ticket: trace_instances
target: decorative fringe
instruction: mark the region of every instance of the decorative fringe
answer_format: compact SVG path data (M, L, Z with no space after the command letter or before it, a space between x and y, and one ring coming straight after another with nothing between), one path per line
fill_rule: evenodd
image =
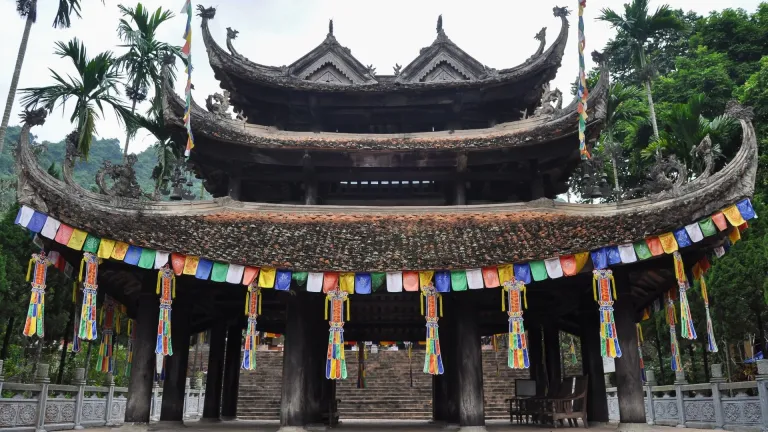
M28 265L28 271L26 277L26 281L31 283L31 293L27 317L23 333L26 336L30 337L36 334L41 338L44 336L44 321L45 293L47 273L47 267L50 263L46 256L45 252L41 251L38 255L33 253ZM34 265L34 274L31 272Z
M718 347L715 338L713 328L713 324L711 319L709 305L707 287L705 279L703 275L700 278L701 293L705 306L706 319L707 329L707 351L714 353L718 352Z
M602 357L618 358L622 355L615 324L613 304L616 297L616 293L615 280L610 269L593 270L593 291L594 299L598 302L600 315L601 327L600 331L601 345L601 353Z
M194 146L194 139L191 126L191 121L192 79L192 55L191 51L192 35L192 17L193 13L192 9L191 0L186 0L181 12L187 15L187 20L184 35L185 43L181 50L181 54L186 60L185 72L187 76L187 80L185 90L185 109L183 118L188 137L185 152L185 157L189 158L191 150Z
M79 335L80 339L89 341L97 339L97 325L96 321L97 315L97 291L98 287L97 282L98 268L99 260L96 255L85 252L80 266L79 279L83 286L83 299L79 329Z
M245 312L248 317L248 322L244 340L243 351L243 360L240 368L247 370L255 370L256 366L256 355L258 340L258 333L256 329L257 325L257 319L261 311L262 295L261 290L257 285L257 281L253 281L248 287L246 295L246 308Z
M681 313L680 321L681 323L681 337L691 340L696 339L697 335L694 326L689 304L686 293L690 286L686 275L684 266L681 255L677 250L673 254L675 272L678 282Z
M103 372L114 372L113 337L114 334L119 334L119 306L115 300L109 296L106 296L102 309L100 320L102 327L102 338L99 349L99 355L97 363L97 368Z
M127 353L125 373L125 377L130 377L131 373L133 357L133 350L136 338L135 329L135 323L133 319L129 319L127 326L127 332L129 336L128 340L127 349Z
M156 292L160 297L160 303L157 338L155 352L161 355L168 356L173 355L171 336L171 316L172 302L175 297L175 292L176 282L173 270L167 264L158 272Z
M347 322L350 318L349 311L349 301L348 294L340 290L337 284L335 288L327 293L325 301L325 318L329 319L328 314L330 306L331 315L329 322L329 338L326 367L326 378L335 380L347 378L347 372L344 347L344 341L343 332L345 309Z
M642 329L641 324L637 322L636 326L638 345L638 351L640 367L642 380L643 383L647 382L646 373L644 365L643 355L642 348L642 342L644 341Z
M674 371L683 371L682 367L675 325L677 321L674 305L674 301L671 295L667 294L667 320L670 329L671 351L671 369Z
M530 364L528 353L527 338L525 331L523 315L523 309L527 307L526 287L522 282L515 280L504 282L502 293L502 311L507 311L509 324L508 339L508 367L515 369L525 369L529 368ZM507 300L504 299L506 293Z
M444 369L442 361L439 337L439 330L438 321L442 314L442 297L436 290L431 281L421 288L422 299L420 299L421 313L425 316L426 322L426 351L423 372L433 375L440 375L444 373Z
M586 6L586 0L579 0L578 13L578 43L579 65L579 77L577 89L577 96L579 99L577 110L579 115L578 120L578 131L580 143L579 150L582 160L592 159L586 145L586 139L585 135L587 119L588 119L587 110L587 100L588 96L587 81L585 67L584 52L586 43L585 38L583 13Z
M367 387L366 379L365 362L367 358L367 352L365 346L365 342L358 342L358 349L357 353L358 359L358 369L357 388L363 389Z

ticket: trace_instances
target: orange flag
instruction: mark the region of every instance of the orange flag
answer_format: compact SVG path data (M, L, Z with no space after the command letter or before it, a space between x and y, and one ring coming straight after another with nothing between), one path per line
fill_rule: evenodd
M249 286L256 278L259 273L260 268L256 267L251 267L247 266L244 270L243 279L242 281L243 285Z
M171 259L172 267L174 271L175 275L179 276L182 275L185 266L186 256L182 254L176 253L171 253Z
M650 251L653 256L658 256L664 254L664 249L658 237L654 236L655 237L650 237L646 238L646 242Z
M339 282L339 273L333 272L325 272L323 278L323 292L326 293L337 289Z
M712 219L715 224L720 231L725 231L728 227L728 225L725 216L722 212L719 212L713 215L712 214Z
M564 256L560 256L560 261L563 272L567 276L572 276L578 273L575 257L574 255L566 255Z
M418 272L412 271L403 271L403 289L406 291L419 291L419 276Z
M482 268L482 272L484 283L486 288L495 288L500 286L498 267L486 267Z

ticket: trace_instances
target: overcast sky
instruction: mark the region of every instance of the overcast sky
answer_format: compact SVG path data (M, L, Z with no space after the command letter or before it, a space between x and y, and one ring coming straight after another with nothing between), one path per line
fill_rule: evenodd
M576 7L576 1L548 0L527 1L519 0L390 0L383 2L352 0L216 0L217 13L211 24L212 32L220 45L225 46L227 26L241 32L235 44L239 52L255 62L277 66L290 64L322 42L327 32L328 19L334 18L334 33L341 44L348 47L363 64L373 64L379 74L391 74L394 64L406 65L434 40L437 16L442 13L446 34L463 49L483 64L499 69L520 64L534 52L539 43L532 37L544 26L548 27L547 42L549 47L560 29L559 19L552 16L553 5ZM121 17L115 0L83 0L83 18L74 20L71 29L52 29L55 0L40 0L37 24L33 25L19 88L48 85L52 83L49 67L63 75L74 71L71 64L53 55L53 42L77 37L85 41L91 57L105 49L121 53L115 27ZM0 102L6 100L24 24L16 13L14 0L0 0ZM193 25L194 98L201 104L207 95L221 90L210 68L200 32L200 19L195 15ZM595 20L602 8L623 9L623 0L589 0L585 15L585 29L588 53L596 49L601 50L614 33L606 24ZM183 5L183 0L143 0L144 5L154 9L160 6L172 10L177 16L161 26L160 39L181 46L186 16L178 13ZM570 18L571 24L567 50L554 84L569 95L569 86L577 74L576 16L575 11ZM760 0L666 0L671 6L704 14L727 7L740 7L750 11L755 11ZM60 141L72 128L69 119L71 103L63 116L60 110L49 116L47 124L34 130L41 140ZM122 146L125 134L110 111L97 124L98 136L105 138L119 137ZM131 146L131 151L140 151L155 142L152 136L142 132ZM11 118L11 125L16 124L20 109L18 93ZM183 84L180 79L176 91L183 92ZM651 0L653 8L664 2ZM591 58L587 55L587 69L592 66ZM125 5L136 6L126 0Z

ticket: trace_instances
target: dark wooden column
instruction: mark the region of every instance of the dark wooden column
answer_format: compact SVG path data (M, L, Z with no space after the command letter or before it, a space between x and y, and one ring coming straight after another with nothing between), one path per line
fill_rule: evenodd
M311 156L306 151L302 159L303 182L304 190L304 205L316 205L318 201L318 183L315 175L315 171Z
M280 419L281 427L296 427L300 428L308 424L310 415L309 402L311 387L309 376L312 372L307 367L307 358L312 358L312 332L308 324L308 316L311 312L308 302L300 292L299 294L288 298L287 303L284 347L283 356L282 391Z
M562 380L561 357L560 351L559 328L551 326L546 326L543 328L545 360L546 369L548 384L548 392L552 393L558 389Z
M317 424L321 423L323 415L329 413L336 395L335 388L335 381L325 379L325 372L328 344L328 323L324 322L322 309L324 302L323 296L309 295L302 299L306 303L304 317L307 332L313 335L309 341L311 352L305 359L304 367L307 371L307 405L306 420L307 424ZM356 377L350 377L347 379L356 379Z
M457 175L456 179L455 188L454 205L467 205L466 192L466 183L465 174L467 167L467 155L463 153L458 155L457 160Z
M206 381L206 389L203 414L201 421L219 421L221 403L226 337L226 332L227 328L225 322L217 321L211 330L211 336L209 348L208 371Z
M188 305L181 304L177 301L171 312L171 322L173 355L166 358L166 374L163 386L163 392L160 421L183 424L185 397L185 382L188 364L190 335Z
M458 409L458 382L457 365L458 361L456 349L455 306L452 298L444 297L444 317L439 320L439 332L442 360L444 368L444 374L433 377L433 421L454 424L458 424L459 420Z
M221 419L227 421L236 419L237 415L237 409L241 361L242 331L242 321L238 320L229 326L227 331L226 352L224 368L223 392L222 397Z
M598 306L591 297L591 292L589 299L584 300L581 307L580 323L581 335L580 333L583 374L588 376L588 390L587 413L589 422L607 423L609 419L602 359L601 354L599 313Z
M615 274L617 293L617 298L614 304L614 313L619 343L622 353L620 358L615 359L617 390L620 418L620 423L646 423L644 396L640 366L640 360L637 346L638 342L635 318L635 311L630 292L630 282L627 274L623 272Z
M136 319L136 339L133 345L133 356L128 398L126 403L125 424L148 424L150 420L150 407L155 366L155 351L158 321L158 310L159 304L158 297L152 293L142 293L138 297Z
M482 362L482 357L477 307L470 297L462 301L462 307L460 312L456 314L456 333L458 390L459 394L458 406L459 416L459 426L464 427L485 426L484 413L484 398Z
M535 324L528 327L527 331L529 352L530 372L530 377L536 381L536 391L537 395L541 395L545 394L547 387L547 379L546 370L544 365L542 337L542 329L540 325Z
M242 180L240 177L230 176L228 183L228 195L234 200L241 200L242 184Z

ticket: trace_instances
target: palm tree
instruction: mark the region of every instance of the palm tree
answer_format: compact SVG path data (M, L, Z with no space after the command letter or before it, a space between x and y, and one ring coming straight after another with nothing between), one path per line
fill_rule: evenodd
M87 159L91 143L96 132L96 122L104 112L104 105L111 106L119 120L129 126L135 124L134 117L127 106L122 103L118 96L119 75L115 68L115 60L111 52L100 53L92 59L88 58L85 45L76 38L66 43L57 41L55 54L63 58L70 58L78 74L65 78L51 69L52 77L56 83L49 86L23 89L22 102L27 109L40 105L50 112L58 105L63 105L72 98L76 104L70 121L76 124L74 139L76 146L83 158Z
M646 51L646 45L650 39L658 37L663 31L682 29L683 25L675 16L667 4L658 8L653 15L649 15L648 0L632 0L632 2L624 5L624 14L622 15L609 8L602 9L599 19L608 23L620 33L615 42L629 45L634 63L643 80L647 97L654 137L659 138L659 133L654 104L651 91L651 83L653 76L653 69Z
M16 0L17 10L20 15L26 18L26 22L16 61L13 75L0 127L0 153L2 153L7 128L10 118L12 108L28 43L32 24L35 23L37 16L37 0ZM71 17L73 14L80 18L80 0L60 0L53 24L54 27L70 27L71 23Z
M118 5L124 18L119 21L118 34L125 44L121 47L128 47L128 52L118 58L117 63L127 76L126 95L132 102L131 113L135 112L136 105L146 99L150 87L154 87L155 96L159 95L162 82L162 75L161 68L163 57L169 54L180 55L180 48L160 41L156 39L156 33L159 26L175 16L168 10L163 11L160 7L151 16L148 10L139 2L135 8ZM124 157L127 157L131 132L129 131L126 137L124 152ZM153 105L159 104L160 98L154 97Z
M642 105L642 90L634 86L626 86L621 83L613 83L609 89L606 107L605 125L602 134L602 144L604 152L612 161L615 189L619 192L618 171L618 162L621 156L623 137L639 124L644 123L647 112L646 106Z

